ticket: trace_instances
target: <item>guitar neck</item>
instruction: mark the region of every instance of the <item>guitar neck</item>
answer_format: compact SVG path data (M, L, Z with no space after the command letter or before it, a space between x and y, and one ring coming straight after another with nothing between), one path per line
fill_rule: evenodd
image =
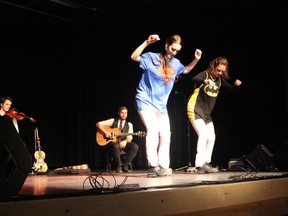
M122 136L134 135L137 135L137 133L119 133L114 135L117 137Z

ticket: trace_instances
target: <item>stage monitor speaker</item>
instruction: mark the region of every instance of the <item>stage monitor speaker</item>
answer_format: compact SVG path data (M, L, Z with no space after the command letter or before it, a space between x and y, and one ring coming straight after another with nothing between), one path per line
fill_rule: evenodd
M256 171L275 171L274 164L272 159L273 155L272 154L264 145L260 144L258 144L255 149L246 156L243 156L243 163L249 166L251 170Z
M7 116L2 116L4 117L0 117L0 177L0 198L1 200L9 198L18 195L32 167L32 159L22 139L14 126L11 118Z
M280 171L288 171L288 142L284 142L281 147L277 150L273 157L273 161L276 167L279 168Z
M231 158L229 162L228 163L228 170L231 171L243 171L243 162L242 158Z

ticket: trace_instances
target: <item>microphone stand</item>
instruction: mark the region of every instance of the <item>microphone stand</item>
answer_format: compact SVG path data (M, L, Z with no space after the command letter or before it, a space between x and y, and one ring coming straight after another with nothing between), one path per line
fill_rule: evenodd
M189 172L193 169L191 165L190 156L191 152L190 154L190 123L188 117L187 120L187 134L188 142L187 140L188 146L188 165L186 166L175 169L177 171L185 170L185 171ZM182 92L175 91L175 94L179 94L183 96L184 103L187 108L187 102L185 94Z

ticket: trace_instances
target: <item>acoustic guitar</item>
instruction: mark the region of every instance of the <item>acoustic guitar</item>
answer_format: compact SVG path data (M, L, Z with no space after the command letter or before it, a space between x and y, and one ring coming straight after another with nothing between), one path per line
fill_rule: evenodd
M101 130L98 130L96 133L96 143L97 141L98 145L103 146L107 145L109 142L114 141L112 142L117 142L117 138L123 136L133 135L136 136L144 137L146 134L145 132L141 132L141 131L133 133L121 133L120 129L118 128L111 128L108 126L104 126L105 130L109 131L111 133L111 137L110 138L106 138L104 134Z

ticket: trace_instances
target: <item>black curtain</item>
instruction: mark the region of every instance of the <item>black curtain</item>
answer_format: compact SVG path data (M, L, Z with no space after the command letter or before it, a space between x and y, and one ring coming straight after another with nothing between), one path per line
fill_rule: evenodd
M179 33L184 38L184 45L178 57L184 64L188 64L194 57L194 50L199 47L203 52L203 57L191 73L180 78L171 94L168 105L172 131L171 150L171 167L175 168L194 163L197 137L191 126L187 122L185 98L187 100L192 90L190 80L192 76L206 68L211 60L220 55L226 56L230 62L230 75L233 79L240 78L243 83L240 93L234 96L222 91L213 113L214 122L217 136L213 158L213 163L226 167L229 159L247 154L258 144L263 144L272 152L276 151L287 138L288 106L287 81L287 41L286 16L281 5L269 6L259 2L247 4L243 1L238 3L241 13L234 11L235 7L226 3L220 5L204 2L193 7L184 2L179 2L175 15L167 17L166 12L173 4L149 6L150 15L143 13L143 8L127 8L127 11L118 11L112 14L91 17L79 20L63 20L4 5L0 9L1 19L0 50L1 60L0 65L1 81L0 96L10 95L13 100L13 107L37 120L35 124L26 119L19 122L21 135L31 155L35 152L34 129L38 128L42 149L46 154L45 160L49 168L54 168L87 163L93 169L105 168L105 155L103 149L95 142L96 122L116 115L119 106L126 105L129 109L129 120L133 122L135 131L145 131L134 105L135 90L141 75L138 64L130 59L131 52L152 33L158 33L163 40L148 47L147 51L158 51L163 45L165 37L172 33ZM135 141L139 144L140 148L134 162L134 168L146 168L145 138L135 137ZM133 13L140 16L134 24ZM272 10L277 10L276 16L270 16Z

